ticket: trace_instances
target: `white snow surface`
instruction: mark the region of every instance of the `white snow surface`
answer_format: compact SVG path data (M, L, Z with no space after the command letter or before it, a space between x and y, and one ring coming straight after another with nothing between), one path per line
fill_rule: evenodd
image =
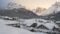
M47 33L38 32L40 33L32 32L28 31L28 30L17 28L5 25L8 24L13 23L17 23L17 21L11 21L0 19L0 34L45 34Z

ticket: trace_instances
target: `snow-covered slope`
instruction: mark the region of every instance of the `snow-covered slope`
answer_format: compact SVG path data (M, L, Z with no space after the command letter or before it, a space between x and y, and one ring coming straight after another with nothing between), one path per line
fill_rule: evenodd
M45 34L47 33L38 32L40 33L31 32L27 30L18 28L13 27L9 26L8 26L5 24L17 23L17 21L11 21L0 19L0 34Z
M6 24L11 23L15 23L15 21L9 21L1 19L0 20L0 34L19 34L19 29L7 26Z

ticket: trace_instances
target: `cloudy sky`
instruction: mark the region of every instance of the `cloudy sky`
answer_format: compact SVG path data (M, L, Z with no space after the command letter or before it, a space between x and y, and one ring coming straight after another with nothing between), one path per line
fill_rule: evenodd
M56 2L56 0L14 0L14 2L18 3L16 4L21 4L29 9L33 9L37 7L49 8L50 6ZM8 3L12 1L13 0L0 0L0 7L5 7Z

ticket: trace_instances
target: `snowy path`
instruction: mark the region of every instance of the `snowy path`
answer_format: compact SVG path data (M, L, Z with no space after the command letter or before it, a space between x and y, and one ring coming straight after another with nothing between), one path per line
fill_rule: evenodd
M5 25L11 23L18 23L15 21L9 21L1 19L0 20L0 34L44 34L42 33L37 33L31 32L27 30L17 28Z

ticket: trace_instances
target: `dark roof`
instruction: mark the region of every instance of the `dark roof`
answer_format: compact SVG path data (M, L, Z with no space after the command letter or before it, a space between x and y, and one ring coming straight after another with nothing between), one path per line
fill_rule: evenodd
M40 29L38 28L43 29L47 29L48 31L48 28L43 25L40 25L36 28Z

